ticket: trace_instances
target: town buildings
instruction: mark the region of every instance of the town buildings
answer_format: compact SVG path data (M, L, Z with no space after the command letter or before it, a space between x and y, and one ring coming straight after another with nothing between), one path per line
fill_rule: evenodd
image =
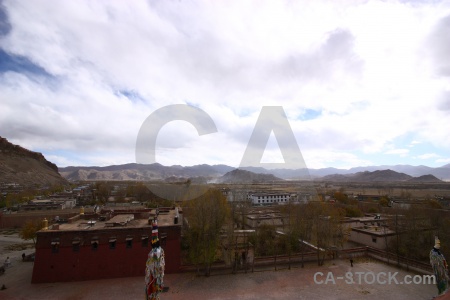
M60 209L71 209L75 207L76 205L76 199L70 198L54 198L52 199L47 199L31 200L27 203L26 204L22 204L19 209L21 211L45 210Z

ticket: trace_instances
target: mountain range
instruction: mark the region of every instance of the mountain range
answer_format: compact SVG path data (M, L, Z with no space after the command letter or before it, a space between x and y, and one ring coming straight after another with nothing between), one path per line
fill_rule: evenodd
M432 183L443 182L443 181L430 174L417 177L410 176L404 173L400 173L389 169L387 170L378 170L370 172L370 171L359 172L345 175L339 174L327 175L319 179L323 181L346 182L408 182L415 183L413 182Z
M246 167L238 169L258 174L272 175L274 177L261 177L251 174L236 173L228 174L237 168L225 165L209 165L205 164L185 167L179 165L169 166L164 166L157 163L145 165L141 164L131 163L129 164L108 166L104 167L70 167L60 168L59 171L62 176L71 181L86 180L137 180L141 181L156 180L163 180L177 178L184 179L201 177L210 182L231 182L245 179L252 181L256 181L260 180L264 181L289 180L310 180L308 179L331 181L414 181L426 182L444 180L450 180L450 164L437 168L422 166L399 165L391 166L380 166L358 167L346 170L346 169L327 168L321 169L300 169L296 170L288 169L267 169L260 167ZM241 178L239 179L233 179L232 177Z
M450 164L435 168L425 166L397 165L390 165L359 167L348 169L327 168L319 169L267 169L260 167L246 167L237 169L226 165L210 165L204 164L186 167L181 165L165 166L158 163L144 165L133 163L101 167L93 166L69 167L59 168L54 164L50 162L40 153L31 151L9 142L4 138L0 137L0 183L18 183L22 185L30 185L37 184L42 185L65 184L69 181L88 181L111 180L122 181L126 180L139 181L159 181L174 182L185 181L189 179L193 182L241 183L264 182L273 182L283 180L314 180L344 182L365 182L388 181L421 182L429 182L450 181Z

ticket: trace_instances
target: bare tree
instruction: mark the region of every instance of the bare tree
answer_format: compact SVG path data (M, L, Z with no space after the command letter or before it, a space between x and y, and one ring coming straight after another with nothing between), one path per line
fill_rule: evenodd
M345 239L344 231L340 222L343 217L343 213L338 209L326 204L320 203L308 203L308 211L309 215L307 221L311 225L311 240L316 246L317 257L319 266L323 265L324 260L326 256L331 249L335 249L342 245Z
M185 202L185 211L189 226L188 231L188 236L190 248L190 256L192 260L197 266L204 265L205 275L209 277L211 264L215 259L220 240L220 234L223 226L229 216L229 206L223 194L218 190L210 190L196 199L190 200Z

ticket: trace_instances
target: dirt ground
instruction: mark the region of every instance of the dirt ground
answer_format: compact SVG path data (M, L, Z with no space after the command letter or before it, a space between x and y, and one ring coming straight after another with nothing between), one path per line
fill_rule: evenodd
M353 268L347 260L337 260L329 262L324 266L318 267L312 263L302 268L287 269L279 271L268 270L251 273L216 275L208 277L198 276L190 273L168 274L164 277L165 285L169 288L168 292L160 294L162 299L337 299L431 299L437 295L437 288L432 284L402 284L405 275L416 275L412 273L403 271L379 262L367 259L355 259ZM33 262L22 262L21 253L29 254L33 249L21 250L9 250L11 245L27 243L14 234L5 235L0 232L0 257L2 263L8 255L12 260L12 266L6 270L5 274L0 276L0 287L5 284L6 290L0 290L0 299L125 299L143 299L144 287L144 277L137 277L79 282L31 284ZM345 276L349 274L356 276L357 272L372 272L376 275L381 272L392 273L398 272L396 278L400 283L371 283L371 277L365 282L349 284L345 280ZM320 284L314 281L314 275L318 272L323 272L323 276L318 274L315 281L324 281ZM335 281L326 280L331 275Z

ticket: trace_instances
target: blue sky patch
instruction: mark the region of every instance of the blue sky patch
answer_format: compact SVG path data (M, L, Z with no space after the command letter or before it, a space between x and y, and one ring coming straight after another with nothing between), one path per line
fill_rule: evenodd
M321 115L323 111L319 110L307 109L300 115L300 119L305 121L315 119Z
M6 10L0 0L0 36L4 36L6 35L11 31L12 27L8 19L8 16Z
M133 90L130 90L124 89L122 90L118 90L115 94L118 96L122 95L123 96L124 96L134 103L137 102L142 101L142 103L145 99L137 92Z
M4 73L10 71L20 73L30 74L37 75L42 75L48 77L52 77L45 69L34 63L27 58L23 56L16 55L7 53L7 52L0 48L0 73Z

